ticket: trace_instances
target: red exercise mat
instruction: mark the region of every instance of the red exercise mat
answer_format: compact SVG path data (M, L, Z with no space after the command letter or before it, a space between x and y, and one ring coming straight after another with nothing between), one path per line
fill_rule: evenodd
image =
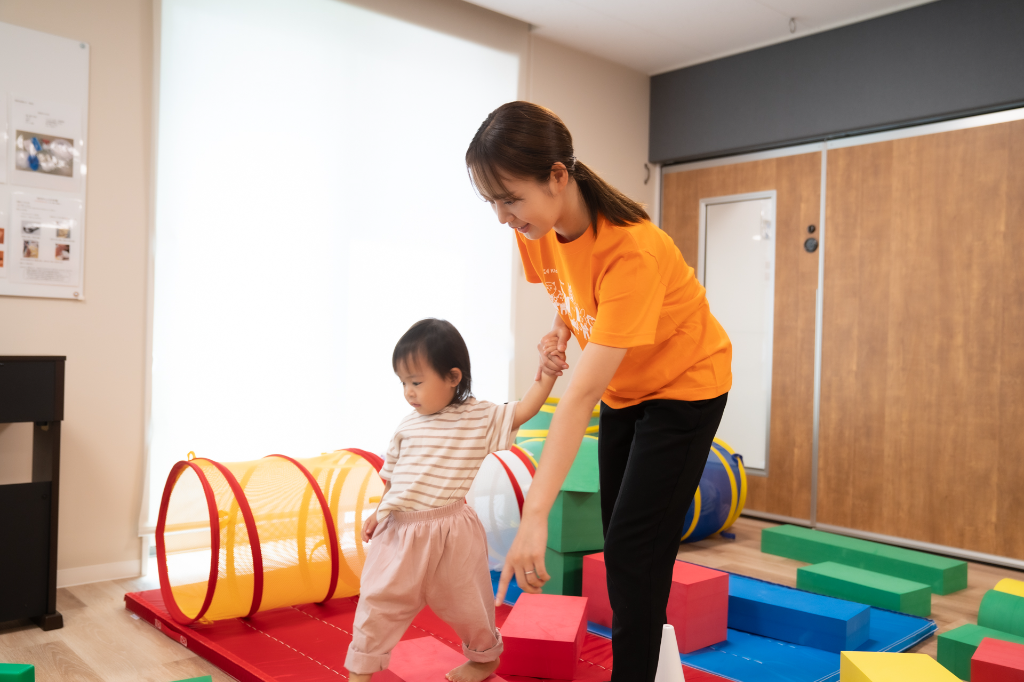
M179 625L170 617L159 589L125 595L126 608L185 646L242 682L323 682L349 679L344 663L350 641L357 597L338 598L320 605L307 604L261 612L247 619L238 618L190 626ZM612 654L610 640L587 632L574 679L583 682L606 682L610 681ZM426 607L417 617L402 639L409 640L429 635L461 653L461 646L454 631ZM684 666L687 682L719 681L723 678ZM512 608L504 604L496 610L496 621L500 628ZM507 682L546 682L538 679L504 675ZM396 677L385 672L374 675L375 682L393 682Z

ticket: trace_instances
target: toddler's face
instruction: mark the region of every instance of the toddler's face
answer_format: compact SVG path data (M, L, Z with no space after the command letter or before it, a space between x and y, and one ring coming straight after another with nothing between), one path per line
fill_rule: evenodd
M399 362L397 375L401 379L405 399L420 414L427 415L436 413L451 403L461 378L461 371L454 368L450 377L442 377L427 363L415 356Z

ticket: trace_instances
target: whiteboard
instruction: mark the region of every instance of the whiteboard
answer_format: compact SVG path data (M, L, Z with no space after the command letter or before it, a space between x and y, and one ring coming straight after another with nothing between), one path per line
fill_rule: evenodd
M89 44L0 22L0 295L84 299L85 213L88 140Z

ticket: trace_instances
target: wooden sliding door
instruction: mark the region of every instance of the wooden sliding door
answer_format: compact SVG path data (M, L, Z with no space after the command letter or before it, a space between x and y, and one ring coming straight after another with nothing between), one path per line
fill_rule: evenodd
M661 227L675 240L688 264L697 269L701 199L776 190L774 325L772 352L772 384L770 418L770 445L766 476L750 475L747 508L800 519L810 519L813 421L815 309L819 256L804 249L804 241L809 237L808 226L817 224L820 216L821 154L819 152L676 172L667 171L663 178Z
M1024 120L827 151L825 270L817 522L1024 560L1024 273ZM776 508L775 487L761 484L756 508Z

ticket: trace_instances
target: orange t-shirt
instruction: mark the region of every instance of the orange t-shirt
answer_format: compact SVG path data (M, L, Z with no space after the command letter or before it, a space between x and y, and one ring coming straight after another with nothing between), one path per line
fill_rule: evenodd
M544 284L558 312L583 347L589 342L629 350L601 399L612 408L619 409L651 399L667 399L691 401L715 398L731 389L732 346L727 334L711 313L704 289L670 237L649 221L617 227L602 217L581 236L570 243L561 243L553 230L540 239L531 242L517 232L516 236L527 281Z

